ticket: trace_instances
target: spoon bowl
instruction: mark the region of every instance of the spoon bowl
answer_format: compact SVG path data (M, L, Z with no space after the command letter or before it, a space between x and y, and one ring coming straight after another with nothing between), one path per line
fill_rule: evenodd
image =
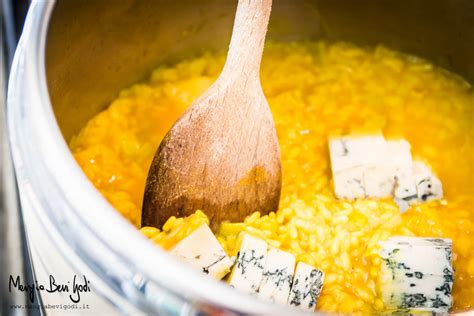
M170 216L182 217L187 216L199 209L207 213L214 231L222 221L241 221L247 216L256 211L264 214L278 209L281 187L281 171L280 152L273 118L261 86L259 74L261 58L271 9L271 0L257 0L253 1L239 0L231 42L225 66L221 74L214 84L198 98L174 124L161 143L156 153L150 168L145 190L141 225L161 227Z

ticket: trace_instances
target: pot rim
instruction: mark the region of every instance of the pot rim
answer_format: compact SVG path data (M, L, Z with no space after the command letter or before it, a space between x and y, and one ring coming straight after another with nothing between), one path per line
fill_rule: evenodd
M143 278L132 292L142 294L141 298L137 299L138 303L146 303L143 293L143 287L151 282L194 304L243 313L253 313L276 314L288 312L290 309L275 306L234 290L227 285L207 277L182 263L154 245L115 210L93 185L85 175L71 153L62 135L55 117L48 91L45 66L45 48L49 21L56 1L33 0L30 6L21 38L14 59L9 83L8 98L9 138L19 186L26 182L30 187L29 192L55 193L57 198L63 200L66 209L58 210L54 208L41 210L43 225L52 230L47 232L54 244L59 248L74 246L72 251L88 257L79 257L82 262L68 261L78 270L91 264L86 259L93 258L93 264L102 268L113 267L118 269L129 268L132 275L124 273L128 278ZM102 255L90 247L91 243L98 246L95 242L103 244L111 252ZM38 167L44 171L40 182L30 175L37 173ZM40 194L34 198L41 200L48 198ZM32 154L35 158L33 163L29 160ZM143 254L147 255L147 260L143 260ZM54 239L59 236L61 243ZM123 265L117 267L117 261Z

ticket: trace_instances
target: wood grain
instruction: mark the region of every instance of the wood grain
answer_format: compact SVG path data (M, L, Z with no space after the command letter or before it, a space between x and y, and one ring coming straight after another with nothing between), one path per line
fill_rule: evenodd
M275 128L271 112L261 87L259 73L266 32L271 9L271 0L239 0L231 42L225 66L221 74L214 84L190 106L188 110L178 119L161 143L156 153L149 172L145 191L142 218L142 225L161 227L170 216L188 216L198 209L203 210L209 217L213 230L223 221L240 221L253 212L258 211L264 214L278 209L281 186L281 171L280 152Z

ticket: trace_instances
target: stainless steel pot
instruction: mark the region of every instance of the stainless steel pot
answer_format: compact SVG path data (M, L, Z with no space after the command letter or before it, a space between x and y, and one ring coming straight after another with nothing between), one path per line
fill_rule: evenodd
M36 277L41 283L50 274L65 282L75 273L90 279L93 293L84 293L82 303L87 300L92 311L104 313L194 314L198 312L233 313L284 313L249 296L242 295L222 283L208 279L176 261L150 243L119 215L86 178L68 150L67 143L92 116L106 107L119 90L146 78L157 64L172 62L204 50L222 48L228 45L236 1L212 0L193 1L125 0L74 0L57 2L36 0L32 2L22 37L15 58L10 80L8 111L10 138L30 250ZM467 0L421 0L417 1L381 0L344 1L340 0L301 1L275 0L268 37L276 40L325 39L350 41L363 45L385 44L390 47L424 57L460 74L472 82L474 77L474 2ZM69 295L55 296L40 292L42 302L64 303Z

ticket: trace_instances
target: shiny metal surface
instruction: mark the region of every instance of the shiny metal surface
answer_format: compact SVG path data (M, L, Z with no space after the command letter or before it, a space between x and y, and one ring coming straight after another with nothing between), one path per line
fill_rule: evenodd
M22 203L26 206L25 221L37 238L29 238L41 259L40 245L51 247L74 270L87 274L96 285L95 290L120 312L127 313L194 314L205 311L227 314L257 312L269 314L278 313L273 307L237 292L188 268L151 244L115 211L86 178L68 150L66 141L92 116L107 106L120 89L145 79L152 69L162 63L169 63L205 50L223 48L228 44L235 5L234 1L220 0L184 1L134 0L75 0L54 2L33 0L20 46L16 55L9 88L9 130ZM468 0L420 0L416 1L376 0L345 1L340 0L275 0L268 37L278 40L313 39L348 40L365 45L384 43L391 47L428 58L464 76L469 80L474 80L473 2ZM51 270L55 260L48 258L46 269Z

